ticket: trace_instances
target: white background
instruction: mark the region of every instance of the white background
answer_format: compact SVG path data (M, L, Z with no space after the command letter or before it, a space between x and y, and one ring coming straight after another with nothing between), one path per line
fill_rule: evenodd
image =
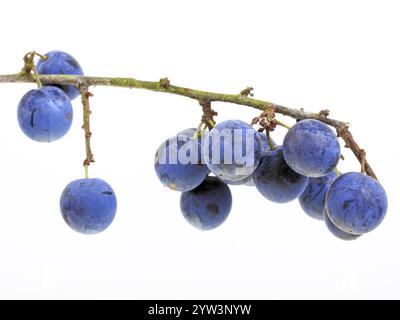
M333 117L351 122L354 135L366 152L388 194L389 208L386 219L378 229L354 242L343 242L333 237L321 222L314 221L302 212L297 201L284 205L270 203L251 187L232 187L233 208L227 222L215 231L199 232L184 221L179 208L179 194L162 187L154 172L153 159L156 148L166 138L185 128L196 126L201 116L199 105L187 98L138 90L99 87L92 90L95 95L92 101L93 150L97 161L90 171L91 176L103 178L113 186L118 198L118 212L112 226L101 235L85 236L72 231L64 222L59 211L59 197L65 185L74 179L83 177L84 139L81 124L82 111L79 101L74 101L74 121L70 132L62 140L49 144L36 143L23 135L17 123L16 108L20 98L34 84L0 84L1 107L0 128L1 157L0 162L0 298L400 298L400 261L398 247L400 242L398 121L400 76L400 6L397 1L70 1L59 4L53 1L3 1L0 16L1 44L0 74L17 72L22 66L22 55L32 49L43 53L56 49L67 51L77 58L87 75L108 76L130 76L145 80L156 80L167 75L174 84L212 91L236 93L250 85L255 87L256 97L285 105L314 111L329 108ZM259 112L242 106L215 103L219 121L235 117L249 122ZM340 164L340 171L359 171L359 166L349 150L343 150L346 160ZM279 141L285 132L279 128L274 138Z

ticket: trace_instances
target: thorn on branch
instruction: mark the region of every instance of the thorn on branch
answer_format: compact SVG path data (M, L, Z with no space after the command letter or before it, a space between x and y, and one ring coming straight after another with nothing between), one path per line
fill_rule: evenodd
M78 86L78 88L80 92L82 98L87 99L90 97L94 96L93 95L90 91L89 93L89 88L86 84L82 83L79 83ZM86 104L86 101L85 102Z
M93 159L93 154L90 154L90 158L89 159L87 158L84 160L83 165L83 166L88 167L86 166L90 166L90 164L95 162L94 157Z
M330 113L331 112L327 109L323 109L325 110L321 110L318 115L319 115L319 118L327 119Z
M252 87L248 87L244 89L240 92L240 95L248 97L248 96L252 97L255 95L251 92L255 89Z
M166 77L165 78L161 78L159 81L160 87L165 88L165 89L169 88L170 84L170 80Z

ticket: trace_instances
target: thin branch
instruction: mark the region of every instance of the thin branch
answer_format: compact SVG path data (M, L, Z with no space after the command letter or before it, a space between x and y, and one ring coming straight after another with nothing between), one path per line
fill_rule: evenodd
M90 77L86 76L64 75L39 75L40 81L44 84L72 85L79 87L83 82L87 86L110 86L142 89L179 95L202 101L217 102L225 102L252 107L263 111L272 107L275 112L298 120L309 119L315 119L323 122L333 127L337 130L338 134L345 142L365 168L365 172L370 176L377 179L376 175L366 160L360 153L360 148L354 139L348 128L349 124L345 122L329 118L327 110L315 113L307 112L302 109L289 108L284 106L252 98L242 94L227 94L203 91L177 86L171 85L169 80L165 78L155 82L138 80L133 78ZM5 75L0 75L0 83L25 82L35 82L35 78L22 72L17 74Z
M90 141L92 134L90 130L90 119L91 109L90 111L89 97L93 95L89 91L87 86L80 85L80 89L81 99L83 107L83 122L82 129L84 129L85 135L85 139L86 157L83 163L85 170L85 178L88 179L88 168L91 163L95 162L91 149L91 141Z
M370 176L376 179L378 179L377 178L373 170L369 164L366 159L366 154L365 150L360 148L356 141L354 139L351 133L348 129L347 127L339 127L337 130L338 136L342 138L345 142L345 147L350 148L360 163L361 165L361 171L366 173Z

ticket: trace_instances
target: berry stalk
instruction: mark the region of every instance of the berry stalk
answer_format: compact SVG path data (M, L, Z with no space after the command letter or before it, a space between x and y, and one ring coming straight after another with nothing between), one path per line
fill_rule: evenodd
M88 179L89 177L88 172L88 168L91 163L95 162L91 149L91 143L90 139L92 134L90 130L90 116L91 112L90 110L89 97L93 95L88 91L88 86L81 86L80 89L81 99L83 107L83 122L82 129L84 129L85 135L85 141L86 157L83 163L85 170L85 178Z

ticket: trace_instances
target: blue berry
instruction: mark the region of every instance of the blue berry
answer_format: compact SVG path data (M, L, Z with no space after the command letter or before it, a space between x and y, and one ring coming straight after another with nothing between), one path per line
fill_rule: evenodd
M117 202L114 192L110 185L101 179L94 178L92 179L81 179L75 180L68 184L61 195L60 204L62 215L67 224L73 229L78 232L86 234L93 234L101 232L109 226L113 220L116 212Z
M55 74L78 75L83 75L83 71L76 59L69 54L61 51L51 51L46 54L47 60L40 59L36 65L36 69L39 74ZM75 86L69 85L62 85L58 87L60 87L68 96L71 100L75 98L79 95L79 90Z
M180 205L182 213L186 220L195 227L202 230L208 230L213 229L221 225L226 219L230 212L232 204L232 196L229 187L224 183L214 177L207 177L198 187L190 191L185 192L181 194Z
M281 203L289 202L299 197L306 187L308 181L308 177L299 174L291 169L287 164L283 156L282 149L280 146L273 150L265 153L253 175L254 182L256 187L261 194L269 200L274 202Z
M387 197L385 191L378 181L364 174L357 172L351 172L342 175L335 180L329 189L326 198L326 207L328 216L337 228L347 233L359 235L372 231L381 223L385 216L387 209Z
M50 142L59 139L67 133L72 123L73 113L71 102L67 95L60 89L56 87L50 86L31 90L24 95L19 103L17 112L19 125L23 132L29 137L34 140L42 142Z
M184 192L196 188L205 178L209 172L208 167L202 163L201 154L202 156L200 139L194 139L186 135L179 135L165 141L165 142L161 144L156 153L155 160L155 170L158 177L163 184L173 190Z
M177 135L183 135L188 137L193 138L196 132L196 128L188 128L186 129L185 129L177 133Z
M343 231L337 228L332 222L329 218L325 211L323 215L323 218L328 229L333 235L342 240L354 240L360 237L360 235L350 234Z
M296 123L287 133L284 139L283 146L283 152L285 159L291 168L300 174L311 177L319 177L325 175L334 170L338 163L341 155L339 142L337 137L331 129L325 124L317 120L307 119Z
M314 178L310 177L306 188L299 198L300 205L306 214L315 219L322 220L324 215L325 207L325 197L328 190L330 186L337 176L336 173L336 169L326 175L321 177Z
M254 185L252 173L251 175L240 180L225 180L223 175L218 178L223 182L230 185L243 185L252 186Z
M220 177L226 181L234 183L250 176L257 166L261 157L261 143L257 137L257 132L251 126L244 122L239 120L227 120L216 125L206 136L203 149L205 162L210 170L216 177Z

